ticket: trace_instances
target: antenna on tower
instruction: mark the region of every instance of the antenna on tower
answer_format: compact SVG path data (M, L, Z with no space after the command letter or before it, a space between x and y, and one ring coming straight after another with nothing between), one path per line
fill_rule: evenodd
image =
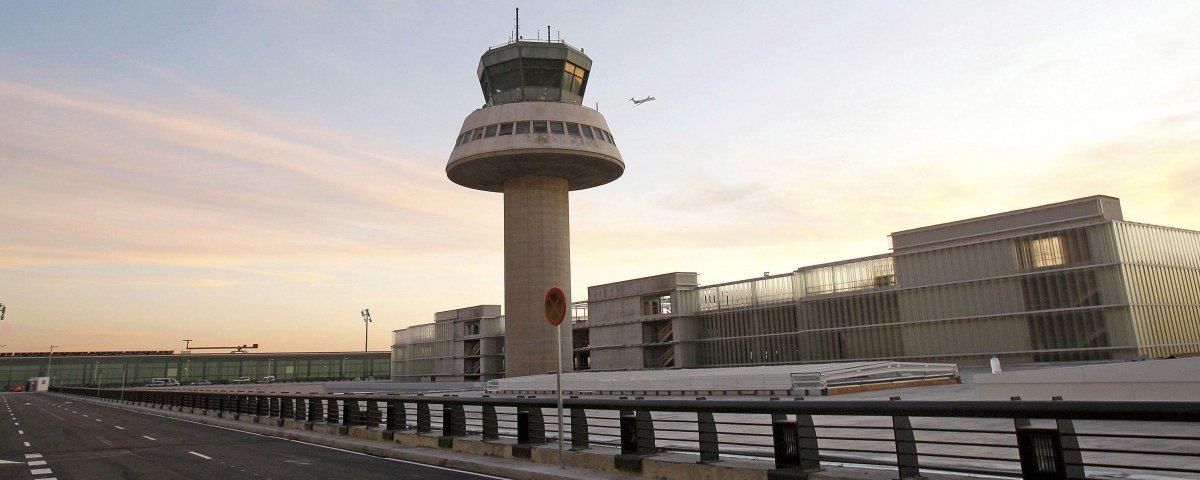
M519 7L516 7L514 34L514 39L518 41L520 40L519 27Z

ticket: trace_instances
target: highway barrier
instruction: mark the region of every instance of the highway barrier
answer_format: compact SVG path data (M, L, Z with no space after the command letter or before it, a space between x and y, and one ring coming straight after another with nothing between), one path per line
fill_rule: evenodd
M919 478L924 472L979 474L1031 479L1079 479L1096 475L1128 474L1200 476L1200 402L1026 401L888 401L864 400L843 401L787 399L756 400L653 398L571 398L564 399L564 441L573 452L599 447L613 450L613 470L640 473L646 460L668 453L692 456L695 464L718 465L725 461L758 459L773 462L767 478L802 478L830 466L891 469L902 479ZM167 391L152 389L106 389L61 387L58 392L146 406L249 419L258 423L303 424L306 429L345 434L351 429L369 430L388 440L403 433L436 438L436 446L451 449L457 439L492 443L506 449L504 456L530 458L531 447L555 442L556 407L554 397L355 394L312 395L308 394Z

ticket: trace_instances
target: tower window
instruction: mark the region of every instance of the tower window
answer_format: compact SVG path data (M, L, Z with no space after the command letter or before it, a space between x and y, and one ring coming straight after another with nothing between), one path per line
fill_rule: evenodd
M568 134L576 136L581 136L579 125L575 123L567 123L566 126Z
M471 133L472 132L468 131L463 133L460 137L460 145L469 142L471 138Z
M564 90L568 90L578 95L582 95L583 88L587 71L584 69L570 62L565 62L565 66L563 74L563 82L561 88Z
M530 132L529 123L530 122L525 121L521 122L517 122L515 125L515 133L520 134L526 134Z
M585 125L581 125L583 136L589 139L593 139L595 138L593 134L592 127Z
M548 133L547 121L532 121L533 133Z
M513 123L504 123L499 125L499 135L511 135L513 132Z
M551 133L558 134L564 134L565 130L564 122L550 122Z
M483 128L478 128L473 131L472 136L472 140L477 140L483 137Z
M496 136L497 130L497 125L491 125L486 127L485 136L486 137L488 138Z

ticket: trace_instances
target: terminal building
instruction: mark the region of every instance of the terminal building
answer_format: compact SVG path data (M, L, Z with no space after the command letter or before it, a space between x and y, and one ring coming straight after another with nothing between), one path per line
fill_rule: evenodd
M214 384L228 383L235 378L248 377L255 381L271 375L280 382L353 380L358 379L387 379L389 374L388 352L305 352L251 353L180 353L165 351L54 352L0 353L0 388L7 391L17 386L23 386L32 377L49 377L53 386L98 386L115 388L122 386L142 386L157 378L173 378L185 384L205 379Z
M588 287L588 301L573 303L574 370L622 370L721 367L876 360L932 361L982 366L994 355L1006 363L1097 361L1163 357L1200 351L1200 232L1125 221L1117 197L1093 196L1069 201L891 233L892 253L803 267L792 272L701 286L696 273L676 272ZM393 380L485 380L503 377L504 327L499 305L487 305L437 313L434 323L395 331L392 359Z

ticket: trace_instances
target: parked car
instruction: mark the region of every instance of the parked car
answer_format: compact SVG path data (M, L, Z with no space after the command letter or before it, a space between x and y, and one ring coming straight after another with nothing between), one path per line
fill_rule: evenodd
M206 385L210 385L213 383L210 381L205 379L201 379L201 380L194 381L190 383L190 385L201 386Z
M150 383L160 382L164 385L161 386L179 386L182 384L173 378L162 377L158 378L153 378Z
M164 381L159 380L155 380L145 385L147 387L161 387L166 385Z
M276 377L272 375L268 375L270 376L265 376L260 380L256 383L273 383L276 381Z
M239 377L231 380L230 383L235 384L243 384L250 383L253 381L249 378L251 377L246 377L242 376L244 377Z

